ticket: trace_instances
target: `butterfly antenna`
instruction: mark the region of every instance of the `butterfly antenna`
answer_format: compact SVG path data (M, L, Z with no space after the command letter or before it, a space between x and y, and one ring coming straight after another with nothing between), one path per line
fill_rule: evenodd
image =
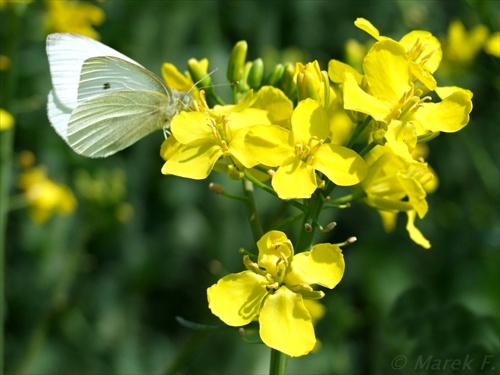
M213 70L208 73L203 77L201 79L194 83L193 87L188 91L188 94L190 94L193 89L201 82L213 74L218 71L218 68L214 68ZM197 88L202 89L206 88L208 87L199 87ZM212 86L208 86L210 87L214 87L213 84Z

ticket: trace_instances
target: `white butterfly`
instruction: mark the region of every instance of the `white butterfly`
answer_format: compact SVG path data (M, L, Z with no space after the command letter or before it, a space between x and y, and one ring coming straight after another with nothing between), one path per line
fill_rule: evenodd
M77 34L57 33L48 35L46 44L53 89L48 96L48 117L55 130L75 152L88 157L107 157L129 146L154 131L167 128L172 118L182 109L189 109L194 100L190 94L171 89L152 73L133 60L109 47L89 38Z

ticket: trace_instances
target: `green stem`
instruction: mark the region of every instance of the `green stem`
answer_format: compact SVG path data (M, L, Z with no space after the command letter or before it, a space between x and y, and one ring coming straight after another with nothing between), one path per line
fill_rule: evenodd
M366 128L372 119L372 117L371 116L367 116L365 120L363 122L359 123L358 124L353 133L349 139L346 145L346 147L351 148L356 141L357 139Z
M362 156L366 155L366 154L378 145L378 143L374 142L372 142L369 144L363 149L359 152L359 155Z
M342 206L362 198L366 196L366 192L362 190L360 190L348 195L332 200L326 204L328 205L335 206L335 207Z
M295 248L297 252L305 251L311 248L316 230L319 226L318 225L319 216L321 212L324 202L321 192L317 191L311 198L310 203L304 216L303 225Z
M256 243L263 235L263 232L258 215L254 195L254 189L253 184L251 181L244 179L243 182L243 188L246 199L246 207L249 221L252 232L253 237Z
M286 374L287 370L287 368L288 356L278 350L272 349L271 350L270 368L269 373L271 375L281 375Z
M276 197L277 197L277 193L272 189L265 184L260 181L247 171L245 171L245 178L247 179L260 188L266 192ZM304 206L296 201L292 200L291 200L286 201L286 202L302 211L305 211Z

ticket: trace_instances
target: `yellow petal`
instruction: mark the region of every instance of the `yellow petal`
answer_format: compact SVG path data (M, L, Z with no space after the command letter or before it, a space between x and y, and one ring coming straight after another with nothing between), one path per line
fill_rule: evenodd
M387 144L395 154L410 162L414 161L412 153L417 144L417 134L415 128L411 123L394 120L389 124L387 132L385 134L385 139L387 140Z
M363 63L364 73L372 95L379 99L389 103L393 106L398 103L404 93L409 90L411 81L408 57L404 48L400 43L388 39L375 43L366 56Z
M264 302L259 319L260 327L260 335L262 340L266 345L290 356L295 357L306 355L314 348L316 341L312 320L310 315L303 302L301 295L292 292L283 286L277 291L268 297Z
M332 144L324 144L314 153L314 158L313 167L317 170L323 173L334 183L341 186L351 186L357 184L366 176L367 166L364 160L356 152L345 147Z
M492 34L489 38L485 44L484 48L485 52L489 54L498 58L500 58L500 31Z
M212 120L207 114L199 112L181 112L173 118L171 125L171 130L177 141L183 144L196 144L202 142L209 142L213 137L212 126L209 126Z
M265 269L274 276L276 267L281 260L282 253L287 260L293 258L294 251L291 242L283 232L275 230L265 233L257 243L258 249L259 250L258 261L259 266Z
M373 25L371 22L363 18L357 18L354 23L356 27L366 32L370 35L377 40L381 39L380 38L379 30L375 27Z
M416 227L414 223L416 215L415 211L407 211L408 219L406 227L411 239L416 243L428 250L431 246L430 242L424 237L420 230Z
M469 115L472 109L472 102L470 96L465 92L461 91L457 91L447 97L438 103L424 103L416 112L413 117L426 129L432 131L440 131L449 133L458 131L459 130L466 126L469 121Z
M284 161L284 162L277 170L272 179L272 186L277 193L279 198L284 199L306 199L310 198L317 187L316 178L314 168L310 165L293 156Z
M204 144L200 145L190 146L183 145L174 153L170 157L163 166L161 172L166 175L175 175L181 177L199 180L208 177L213 168L214 165L222 154L222 150L218 145L210 144Z
M381 217L383 226L385 231L388 233L393 232L396 226L397 218L397 214L396 212L392 212L380 210L378 211Z
M291 121L294 140L294 144L301 143L306 146L311 137L315 136L320 139L324 139L327 138L329 131L329 123L326 111L324 109L319 103L311 99L306 99L300 102L299 102L292 115Z
M285 159L294 154L294 149L292 145L293 139L293 135L291 131L276 125L258 125L251 127L245 137L245 146L248 152L261 164L272 167L281 165Z
M438 39L429 32L427 31L415 30L403 36L399 42L404 46L406 50L410 50L417 42L423 46L419 51L419 59L413 60L420 65L422 56L427 58L423 65L425 69L432 73L436 71L440 64L442 57L442 52L441 45Z
M293 110L293 104L284 93L280 90L271 86L264 86L259 89L250 105L253 108L263 109L267 111L269 120L272 124L281 125L289 125L290 120Z
M253 152L247 147L246 136L248 133L248 129L244 128L240 129L234 133L228 148L229 152L236 161L242 164L246 168L252 168L260 163L255 157Z
M242 326L251 322L259 313L261 306L263 300L268 293L266 286L268 282L266 278L251 271L244 271L236 274L229 274L218 281L218 283L208 288L207 293L209 307L213 314L219 317L226 324L232 326Z
M291 271L286 275L285 280L286 284L291 287L302 283L309 285L317 284L332 289L337 285L343 277L345 266L344 260L341 249L337 245L331 244L318 244L313 247L311 251L303 252L295 255L291 264Z
M174 64L168 63L164 63L162 66L162 75L164 80L170 88L181 91L188 92L194 85L192 79L187 75L185 75L178 71Z
M330 60L328 64L328 74L331 81L335 83L342 83L344 80L345 72L347 71L351 73L354 77L357 84L361 85L363 79L363 75L359 73L356 69L347 64L337 60Z
M355 77L350 72L346 72L344 82L343 88L344 108L347 110L351 110L371 115L376 121L385 121L387 117L391 115L391 108L390 104L375 97L363 91L357 83Z

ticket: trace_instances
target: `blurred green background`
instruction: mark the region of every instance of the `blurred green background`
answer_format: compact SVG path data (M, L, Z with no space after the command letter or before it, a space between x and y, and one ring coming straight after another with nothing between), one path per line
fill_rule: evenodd
M206 289L227 273L243 270L239 247L253 248L243 205L209 192L208 182L220 182L230 191L239 192L240 184L217 174L205 181L191 181L161 174L159 150L163 135L159 132L108 159L87 159L74 154L50 127L45 111L46 97L51 85L45 49L47 2L33 2L25 7L0 11L1 53L13 59L9 70L2 73L2 103L16 118L13 159L26 149L34 153L37 163L45 165L51 178L72 188L78 200L78 210L69 216L55 216L40 226L31 220L27 209L10 210L8 217L5 262L5 365L7 374L258 374L267 372L270 352L262 345L249 345L240 340L236 329L223 328L202 333L179 324L177 316L193 322L216 325L221 322L207 308ZM469 125L458 134L444 134L431 142L428 161L440 178L440 188L428 198L430 210L425 220L416 223L433 245L426 251L409 240L402 214L395 233L384 233L378 213L358 203L344 211L326 210L323 220L339 222L331 234L318 236L318 242L341 242L354 234L359 242L344 249L347 270L342 282L322 300L328 312L315 328L322 347L310 356L289 361L290 374L497 374L499 368L500 276L499 239L500 92L499 60L480 51L470 67L452 75L438 76L438 85L457 85L474 91L474 107ZM103 42L129 56L159 75L162 62L170 61L183 70L188 58L209 58L211 68L219 67L213 78L216 83L224 83L227 58L234 42L245 39L249 45L249 60L262 56L269 62L285 62L290 55L305 62L317 59L325 70L329 59L343 59L345 42L352 37L365 44L371 38L352 24L357 17L368 18L383 34L398 39L412 29L425 29L444 39L451 20L460 19L468 29L483 23L491 32L500 30L500 1L114 1L110 0L96 3L106 13L106 21L97 28ZM265 222L278 208L279 202L258 192L258 203ZM20 195L16 180L21 168L14 162L9 196ZM217 90L229 98L229 85ZM6 93L8 78L14 83ZM444 360L457 360L455 367Z

